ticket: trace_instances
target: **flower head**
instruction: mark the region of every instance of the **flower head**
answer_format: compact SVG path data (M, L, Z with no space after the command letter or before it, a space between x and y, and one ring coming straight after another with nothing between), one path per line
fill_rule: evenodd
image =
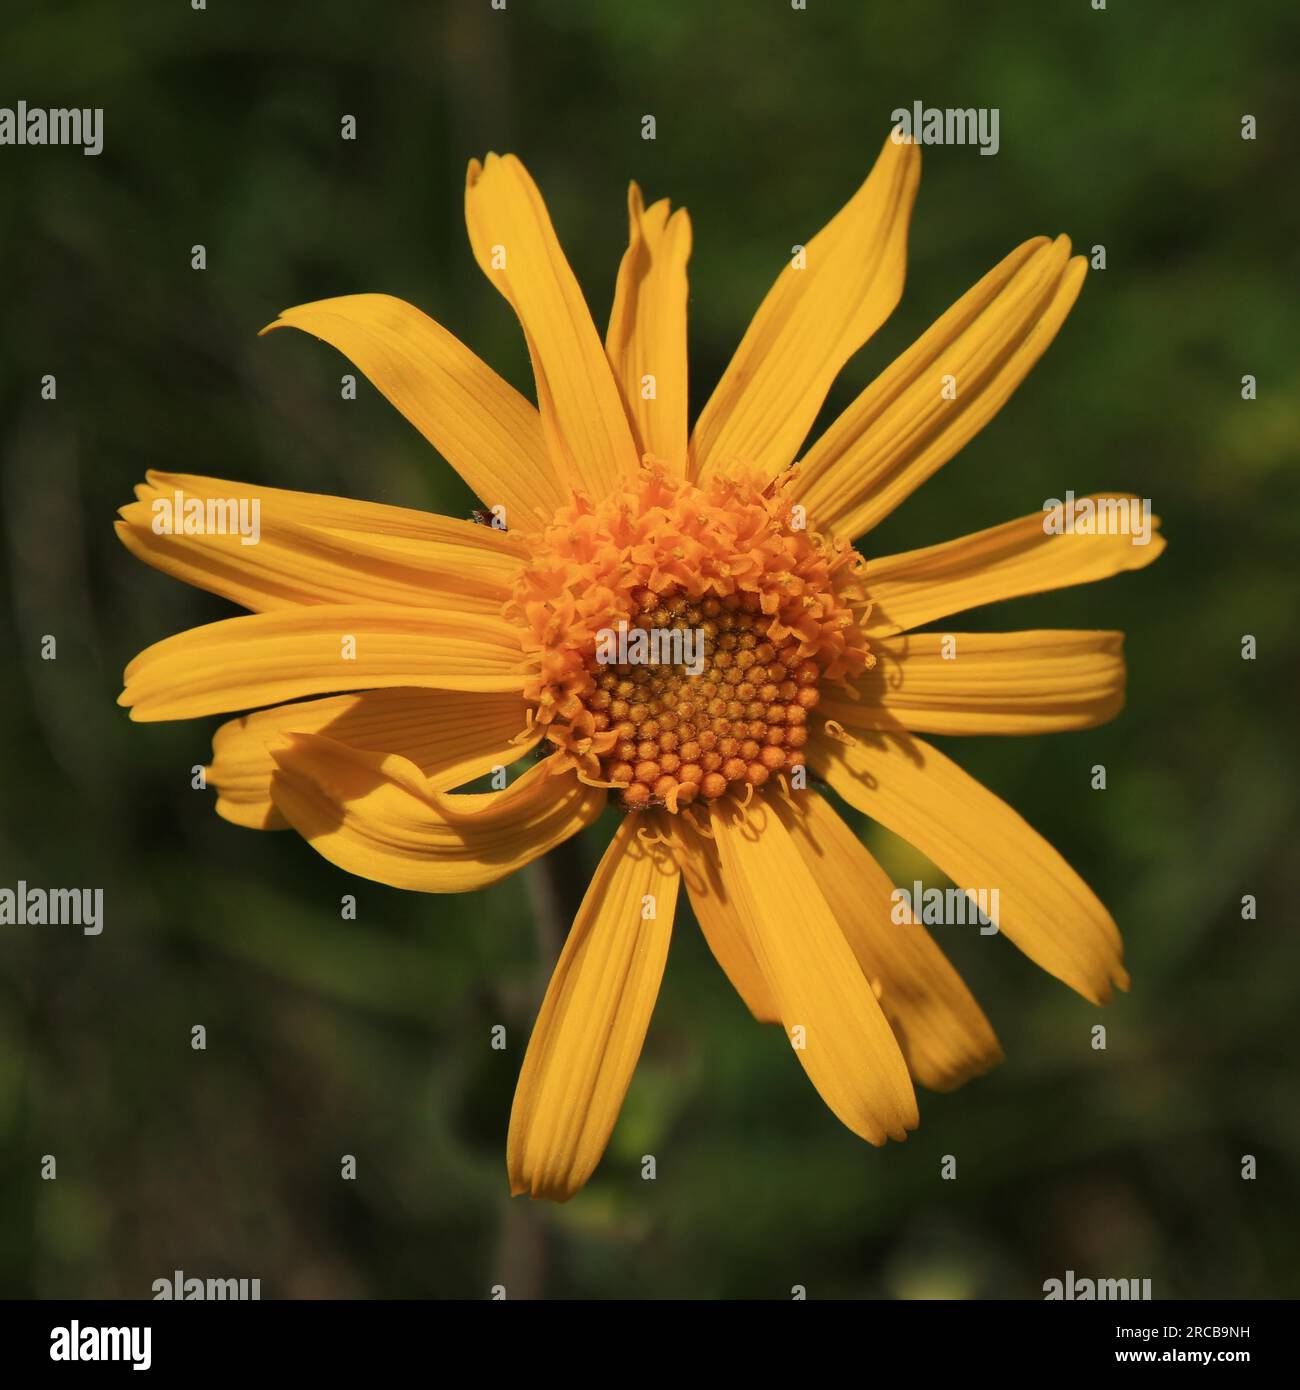
M756 1019L783 1025L807 1074L838 1118L874 1145L918 1123L913 1081L947 1090L1001 1058L991 1026L952 967L812 778L911 843L961 887L997 887L993 925L1047 970L1096 1003L1127 982L1115 923L1089 889L1040 835L917 734L1027 733L1087 727L1112 716L1123 701L1121 635L1109 632L930 633L917 630L974 606L1144 566L1163 546L1097 527L1044 528L1041 512L947 543L866 560L853 544L959 450L998 411L1050 342L1077 296L1086 268L1064 238L1027 240L995 266L800 454L833 379L899 300L920 151L891 136L862 188L779 275L691 431L686 403L687 216L630 191L628 244L603 345L531 177L513 156L470 163L465 210L474 257L520 317L535 371L535 407L432 319L386 295L356 295L291 308L272 325L309 331L346 354L454 467L488 507L486 525L399 508L180 475L149 474L117 528L140 558L251 611L159 642L128 665L122 701L139 720L253 710L218 729L209 776L225 818L255 828L293 827L333 864L377 881L427 892L467 891L503 878L593 822L611 798L623 813L561 953L523 1064L507 1144L512 1190L565 1200L584 1184L601 1158L645 1038L683 882L710 949ZM255 500L262 516L255 546L210 519ZM503 790L455 790L532 752L536 761ZM157 526L193 501L198 525Z

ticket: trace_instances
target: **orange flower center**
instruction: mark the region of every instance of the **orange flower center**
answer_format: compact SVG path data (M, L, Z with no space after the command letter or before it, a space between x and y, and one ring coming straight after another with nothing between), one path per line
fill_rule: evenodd
M524 693L553 746L552 768L617 788L626 810L661 805L674 812L700 798L714 800L802 769L809 711L817 705L824 682L846 685L874 662L861 629L868 605L860 583L863 560L853 549L804 530L780 490L726 478L698 486L651 464L621 491L594 505L579 495L548 526L516 582L506 615L524 628L524 648L535 663Z

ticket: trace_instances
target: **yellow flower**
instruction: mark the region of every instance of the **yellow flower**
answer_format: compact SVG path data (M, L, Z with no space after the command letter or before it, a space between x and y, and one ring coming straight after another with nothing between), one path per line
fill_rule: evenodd
M594 875L560 957L523 1063L507 1141L511 1189L564 1201L584 1185L603 1153L639 1055L663 972L681 880L713 954L757 1020L784 1026L809 1077L835 1115L871 1144L902 1138L918 1121L913 1082L948 1090L1001 1059L990 1023L921 924L891 923L891 882L805 773L910 843L960 886L998 888L998 928L1046 970L1096 1003L1127 983L1118 931L1104 907L1052 846L917 733L1024 733L1092 727L1122 705L1121 634L1110 632L915 633L913 629L988 602L1102 578L1152 561L1164 544L1081 527L1050 535L1041 512L953 541L867 561L851 547L992 418L1050 342L1076 298L1087 267L1064 239L1033 238L1010 252L860 395L792 468L834 377L898 303L920 158L916 145L890 139L858 192L775 281L718 386L688 433L686 332L688 216L629 190L630 235L603 347L535 184L513 155L470 163L465 210L475 258L521 319L536 376L537 409L437 323L393 297L356 294L290 309L272 326L305 329L344 353L451 464L492 512L490 526L401 508L153 472L117 525L125 545L146 562L252 610L156 643L128 665L122 701L140 721L254 710L217 731L209 776L223 817L250 828L293 827L334 865L389 885L429 892L467 891L500 880L592 822L612 796L625 814ZM452 790L533 750L543 753L508 789L473 795ZM258 503L257 544L220 522ZM664 641L648 663L628 643Z

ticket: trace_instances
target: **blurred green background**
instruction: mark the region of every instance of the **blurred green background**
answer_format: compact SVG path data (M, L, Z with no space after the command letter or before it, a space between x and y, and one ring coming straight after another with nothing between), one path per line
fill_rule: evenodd
M98 939L60 928L0 927L0 1293L142 1297L170 1271L261 1278L264 1297L482 1297L499 1282L515 1297L790 1297L1038 1297L1050 1276L1150 1277L1157 1296L1296 1296L1298 1198L1295 706L1300 378L1294 346L1299 204L1294 166L1300 14L1290 2L1006 5L848 0L617 3L276 3L7 3L0 25L0 104L103 106L105 152L0 147L4 778L0 791L0 884L102 885L108 925ZM1058 844L1113 911L1125 935L1134 991L1099 1014L997 939L936 929L993 1019L1007 1062L952 1096L921 1095L922 1126L906 1145L870 1150L826 1112L777 1030L752 1024L683 911L646 1050L605 1161L585 1193L561 1209L508 1199L503 1153L513 1083L561 928L526 875L468 898L421 897L346 878L292 834L256 834L222 823L189 779L219 721L133 726L115 703L124 662L155 639L234 611L131 560L110 525L146 468L175 469L466 513L473 503L449 469L369 386L341 401L342 358L304 335L254 336L284 306L334 294L383 290L420 304L527 391L528 363L513 315L473 265L461 219L467 158L508 147L530 164L602 329L626 235L626 180L691 208L692 402L702 404L772 277L861 182L899 105L998 106L1002 150L927 149L903 304L836 385L826 419L1015 243L1059 230L1108 254L1047 357L985 433L866 540L869 554L927 544L1029 512L1065 490L1128 489L1153 499L1171 547L1152 570L979 612L956 627L1101 626L1128 632L1129 707L1109 728L1048 739L937 741ZM928 873L900 844L863 829L900 881ZM576 889L602 847L593 832L562 865ZM39 399L42 374L57 375L57 402ZM1258 921L1240 920L1243 893L1258 896ZM641 1181L641 1154L657 1155L658 1180ZM340 1155L357 1156L357 1181L340 1180Z

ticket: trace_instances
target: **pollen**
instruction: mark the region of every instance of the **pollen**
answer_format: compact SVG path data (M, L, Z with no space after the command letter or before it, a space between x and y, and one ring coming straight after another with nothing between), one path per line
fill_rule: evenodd
M521 627L529 669L525 692L553 750L550 766L615 790L627 811L660 805L673 813L695 802L751 794L804 765L808 718L828 684L845 689L873 661L862 628L869 606L861 586L862 558L850 547L795 527L781 491L728 477L700 487L650 463L625 490L594 505L577 495L545 531L518 578L504 614Z

